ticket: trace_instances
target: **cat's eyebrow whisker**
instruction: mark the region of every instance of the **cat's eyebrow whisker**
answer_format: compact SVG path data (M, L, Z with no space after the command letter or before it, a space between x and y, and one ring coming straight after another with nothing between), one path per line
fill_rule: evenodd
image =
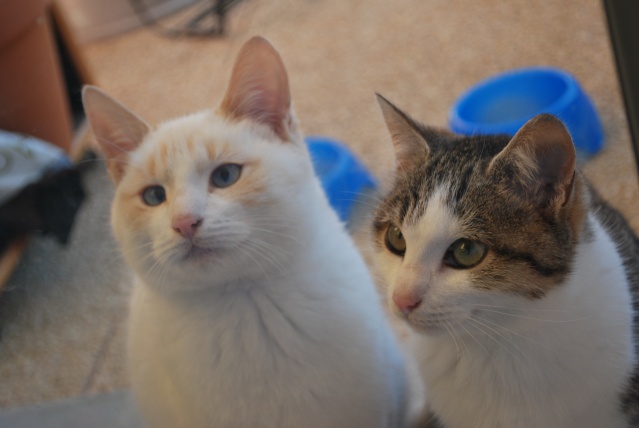
M518 318L531 320L545 322L554 322L559 323L580 321L588 318L589 317L584 317L572 319L563 320L553 319L546 319L530 317L522 315L488 309L477 309L484 312L490 312Z

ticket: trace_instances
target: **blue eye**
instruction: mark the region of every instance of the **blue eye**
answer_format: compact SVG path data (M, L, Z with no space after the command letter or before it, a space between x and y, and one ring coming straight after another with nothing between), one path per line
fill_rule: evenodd
M150 186L144 189L141 196L144 203L149 206L156 206L162 204L166 199L166 195L165 190L162 186L154 185L155 186Z
M211 176L211 183L214 187L221 188L225 188L230 186L237 182L239 178L242 169L241 165L233 164L223 164L214 170Z

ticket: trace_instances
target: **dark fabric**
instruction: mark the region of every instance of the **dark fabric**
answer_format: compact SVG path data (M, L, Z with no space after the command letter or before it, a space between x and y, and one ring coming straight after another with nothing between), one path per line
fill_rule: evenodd
M70 168L59 171L47 176L38 182L27 186L18 194L0 207L0 253L15 239L26 234L34 233L51 234L62 244L66 244L69 239L75 217L85 197L85 193L82 186L80 170L74 168Z

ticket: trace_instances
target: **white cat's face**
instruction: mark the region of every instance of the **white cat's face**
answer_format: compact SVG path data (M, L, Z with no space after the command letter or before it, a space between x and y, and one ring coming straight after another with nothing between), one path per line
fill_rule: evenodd
M230 123L212 113L206 112L168 122L149 135L136 151L132 153L116 192L112 213L113 229L127 260L148 283L163 287L183 289L186 285L171 284L177 282L194 287L203 287L237 278L240 271L243 278L261 275L274 264L282 262L295 247L294 236L300 201L295 199L304 195L304 187L313 180L310 160L303 145L276 141L268 133L244 123Z
M246 282L255 277L268 277L268 272L276 269L297 250L300 222L309 206L305 198L313 197L319 189L306 147L298 130L292 109L287 75L281 57L265 39L254 37L244 44L237 57L226 92L218 109L181 118L162 124L155 130L136 114L97 88L87 87L83 92L85 111L106 161L109 173L117 187L112 213L113 229L127 260L148 285L168 290L198 289L233 282Z

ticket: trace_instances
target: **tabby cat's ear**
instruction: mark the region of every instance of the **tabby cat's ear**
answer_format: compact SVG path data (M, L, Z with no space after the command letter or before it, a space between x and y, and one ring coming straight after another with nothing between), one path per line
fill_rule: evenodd
M489 171L508 166L514 169L515 182L527 197L531 199L540 206L554 206L558 202L562 206L568 202L572 189L576 163L576 153L570 134L562 122L554 116L547 114L542 114L528 121L516 134L505 148L490 162Z
M390 134L394 149L397 163L397 169L401 171L410 169L415 166L416 162L423 163L430 153L430 149L427 142L418 130L415 122L407 115L380 94L376 94L378 102L381 108L385 122Z
M96 138L97 142L105 157L108 171L111 178L115 183L119 182L124 173L128 154L138 146L151 129L147 123L133 112L98 88L93 86L85 86L82 92L83 105L89 122Z
M278 53L266 39L256 36L244 44L239 53L235 63L227 90L220 107L221 114L234 120L248 119L268 126L274 133L284 141L291 141L291 133L294 122L291 110L291 99L287 74L283 63Z

